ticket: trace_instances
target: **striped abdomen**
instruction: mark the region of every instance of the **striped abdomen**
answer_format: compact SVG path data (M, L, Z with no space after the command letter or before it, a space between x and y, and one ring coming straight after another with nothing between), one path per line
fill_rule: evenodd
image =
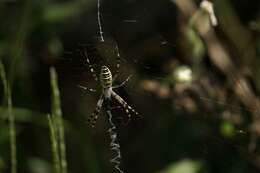
M102 85L103 89L107 89L112 87L112 74L108 67L106 66L102 66L101 68L100 77L101 87Z

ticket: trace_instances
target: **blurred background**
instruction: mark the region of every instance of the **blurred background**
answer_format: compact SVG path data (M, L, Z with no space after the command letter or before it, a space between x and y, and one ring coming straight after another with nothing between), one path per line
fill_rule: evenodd
M49 68L53 66L57 70L61 105L64 123L68 172L107 173L118 172L109 161L114 156L110 149L110 137L107 131L109 127L105 106L101 112L95 128L90 127L86 120L94 111L101 92L100 83L95 81L86 62L86 58L80 54L80 50L86 50L90 61L99 76L100 65L107 65L114 75L118 74L113 84L119 84L132 74L132 77L125 86L114 90L139 113L141 117L133 116L128 124L123 123L127 116L123 109L117 108L119 104L113 101L115 107L112 111L122 155L121 168L125 173L226 173L255 173L260 171L260 120L259 116L260 104L259 96L260 86L260 58L260 0L245 1L239 0L212 0L213 9L203 6L201 0L100 0L100 19L104 38L102 43L98 22L98 0L44 0L40 1L28 0L0 0L0 58L4 65L12 96L12 102L16 128L17 172L38 173L52 173L53 160L47 115L51 110L51 93ZM0 112L0 173L11 172L11 153L9 133L10 122L7 117L7 106L2 78L0 87L2 102ZM81 90L80 85L95 89L96 93ZM120 69L116 68L118 61L116 56L120 52Z

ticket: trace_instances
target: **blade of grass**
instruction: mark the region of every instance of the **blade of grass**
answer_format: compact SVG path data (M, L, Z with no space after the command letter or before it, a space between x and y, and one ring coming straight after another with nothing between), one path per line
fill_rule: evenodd
M11 156L11 173L15 173L17 172L17 168L16 149L16 136L15 121L12 108L12 101L11 94L11 90L8 86L7 88L7 92L8 114L9 125L10 131L9 129L10 135L10 140Z
M60 154L60 160L61 172L63 173L67 173L67 169L66 152L65 138L64 131L62 116L61 106L60 101L60 95L58 85L57 73L53 67L51 67L50 70L51 82L52 96L51 101L52 99L52 115L54 119L54 124L55 122L54 128L56 125L57 129L57 135L59 143L58 142Z
M7 97L7 82L5 70L4 66L1 60L0 61L0 75L3 85L3 90L4 94L3 92L4 96L3 99L6 99Z
M6 78L6 75L3 63L0 60L0 76L3 83L4 93L4 101L7 101L7 109L9 125L10 146L10 150L11 150L10 154L11 160L11 173L16 173L17 171L17 158L16 146L16 136L15 121L13 113L12 103L12 99L11 88L10 88Z
M49 114L47 115L48 121L50 132L50 137L52 149L53 160L54 166L53 164L53 169L55 173L61 173L60 162L58 149L58 145L57 134L56 136L57 132L55 130L55 126L52 118Z
M11 41L10 50L10 67L8 71L8 73L9 85L12 86L15 79L18 65L21 60L23 53L25 49L24 49L27 36L30 30L30 24L32 20L31 16L32 12L32 0L24 0L26 1L22 1L22 10L21 15L19 12L17 23L15 23L17 29L15 33L16 34L11 34L10 43Z

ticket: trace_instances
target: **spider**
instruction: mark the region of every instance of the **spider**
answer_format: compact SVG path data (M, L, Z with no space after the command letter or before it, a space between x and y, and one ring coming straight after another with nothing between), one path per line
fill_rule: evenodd
M113 98L123 107L129 119L130 119L131 116L130 111L136 115L139 115L132 107L128 105L126 101L116 93L113 89L118 88L124 86L126 82L128 82L131 77L130 75L125 81L124 81L119 85L114 86L112 85L114 80L112 76L112 74L110 70L107 66L103 65L102 64L99 76L99 81L101 85L102 88L102 92L97 103L96 107L94 111L88 119L88 122L92 128L95 127L97 120L103 104L104 100L108 100L109 101ZM95 80L98 82L98 78L93 67L93 64L92 66L88 57L87 51L85 50L86 51L81 51L81 55L86 58L87 64ZM92 89L79 85L80 88L93 92L97 91L93 89ZM119 68L120 67L119 60L118 61L117 68ZM119 51L117 54L118 59L120 58Z

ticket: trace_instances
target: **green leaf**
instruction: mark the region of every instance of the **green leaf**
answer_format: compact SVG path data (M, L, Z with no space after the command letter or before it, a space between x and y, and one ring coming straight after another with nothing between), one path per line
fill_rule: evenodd
M202 163L200 161L196 161L190 160L186 159L188 160L183 160L176 163L171 164L169 167L164 170L159 172L160 173L198 173L202 167Z

